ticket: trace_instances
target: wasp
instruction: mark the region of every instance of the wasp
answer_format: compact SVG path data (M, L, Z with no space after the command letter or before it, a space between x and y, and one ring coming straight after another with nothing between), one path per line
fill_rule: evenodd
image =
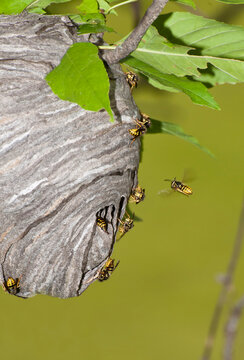
M3 286L4 291L6 291L13 295L15 295L19 292L20 288L19 282L20 284L20 278L17 278L15 279L11 277L10 277L3 283L2 287Z
M96 221L96 225L100 227L102 230L108 234L108 231L107 230L108 224L105 218L100 217L102 216L97 216Z
M192 189L188 186L179 181L176 180L176 178L172 179L174 180L166 179L164 180L166 181L170 181L171 183L171 187L172 189L181 193L188 196L188 195L192 195L193 193Z
M135 120L134 120L136 124L136 128L130 129L128 130L131 136L132 134L133 138L130 144L131 145L136 139L136 138L141 136L145 134L147 130L147 128L143 123L143 122L137 119Z
M132 189L131 194L129 199L131 202L135 202L137 204L142 201L144 200L145 196L145 189L142 189L140 185L137 185L136 187Z
M151 121L149 116L146 114L145 113L141 113L141 118L140 122L138 119L137 122L138 123L139 123L144 126L148 129L151 125Z
M124 235L125 234L132 228L133 228L134 224L133 223L134 219L134 215L133 213L133 218L131 218L129 214L126 211L126 216L124 220L125 221L118 219L118 221L119 221L121 225L119 227L119 229L118 229L121 234L120 238L117 240L120 240Z
M115 259L113 259L109 258L106 262L104 266L100 271L97 278L100 281L108 280L111 275L116 268L119 264L120 261L118 260L115 266Z
M128 83L130 87L131 92L135 86L136 88L138 83L139 78L138 77L134 72L130 71L125 73L126 79L126 80Z

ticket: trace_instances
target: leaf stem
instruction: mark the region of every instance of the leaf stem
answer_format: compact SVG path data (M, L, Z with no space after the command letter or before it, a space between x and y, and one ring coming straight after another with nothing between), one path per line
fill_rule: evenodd
M128 0L126 1L125 1L121 3L115 5L109 8L109 11L108 9L107 13L108 15L111 11L112 10L116 8L130 3L138 1L139 0Z
M26 10L39 1L40 0L35 0L33 1L25 8Z
M101 49L106 49L104 50L109 49L116 49L116 46L114 45L101 45L103 46L98 46L100 50Z

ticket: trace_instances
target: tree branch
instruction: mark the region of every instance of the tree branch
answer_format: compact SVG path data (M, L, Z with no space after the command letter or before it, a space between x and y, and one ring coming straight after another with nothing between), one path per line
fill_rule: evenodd
M117 63L122 59L128 56L132 52L136 49L139 43L149 27L159 15L166 4L169 0L154 0L150 7L148 9L140 22L136 28L132 32L124 42L115 49L111 50L106 50L103 54L103 59L109 64L113 64Z
M211 356L214 341L215 337L218 327L223 307L226 301L227 295L232 283L234 274L240 254L243 239L244 231L244 199L242 203L242 208L237 232L232 253L230 260L223 283L223 287L221 291L214 310L209 329L207 338L202 357L202 360L209 360Z
M243 295L236 304L232 310L225 328L226 342L223 356L224 360L232 360L234 341L236 336L237 330L238 325L242 314L242 312L244 305L244 297Z

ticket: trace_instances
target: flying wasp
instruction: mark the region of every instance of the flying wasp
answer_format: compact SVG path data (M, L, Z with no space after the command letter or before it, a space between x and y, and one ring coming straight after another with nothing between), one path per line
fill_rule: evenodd
M108 227L108 223L105 218L101 217L102 216L97 216L96 221L96 225L102 229L102 230L108 234L107 227Z
M138 76L133 72L131 71L125 73L126 79L126 80L128 83L130 87L131 92L135 86L136 88L139 80Z
M137 185L136 187L132 189L131 194L129 200L129 201L134 202L137 204L142 201L144 200L145 196L145 189L142 189L140 185Z
M19 282L20 284L20 278L17 278L15 279L11 277L8 277L7 281L4 282L2 286L3 286L3 290L8 292L13 295L15 295L19 292L20 288Z
M133 225L134 217L134 213L132 219L129 214L126 211L126 216L124 220L125 221L118 219L118 220L120 223L119 229L118 229L121 234L117 241L121 239L132 227L133 229L134 223Z
M193 193L192 189L188 186L179 181L176 180L176 178L172 179L174 180L166 179L164 180L166 181L170 181L171 183L171 188L175 191L177 191L183 194L189 196L187 195L192 195Z
M97 278L100 281L108 280L111 275L116 268L119 264L120 261L118 260L115 266L115 259L113 259L109 258L106 262L104 266L100 271Z

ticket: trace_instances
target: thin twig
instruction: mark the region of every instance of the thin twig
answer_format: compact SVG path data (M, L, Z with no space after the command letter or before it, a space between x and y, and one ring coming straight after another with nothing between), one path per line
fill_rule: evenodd
M225 328L226 342L225 344L223 356L224 360L232 360L233 351L235 336L236 338L237 329L240 319L244 305L244 296L242 296L240 300L237 303L232 310L228 321Z
M214 341L215 337L218 327L221 315L226 299L227 295L232 283L234 274L240 254L244 232L244 200L243 200L239 223L237 232L232 253L223 283L223 287L221 291L215 307L213 315L211 321L205 346L203 351L202 360L209 360L211 356Z
M149 27L153 22L157 18L168 1L169 0L154 0L150 7L147 10L145 14L140 22L132 32L122 44L118 46L113 50L108 50L103 53L103 59L109 64L119 63L118 62L127 56L136 49L139 43Z

